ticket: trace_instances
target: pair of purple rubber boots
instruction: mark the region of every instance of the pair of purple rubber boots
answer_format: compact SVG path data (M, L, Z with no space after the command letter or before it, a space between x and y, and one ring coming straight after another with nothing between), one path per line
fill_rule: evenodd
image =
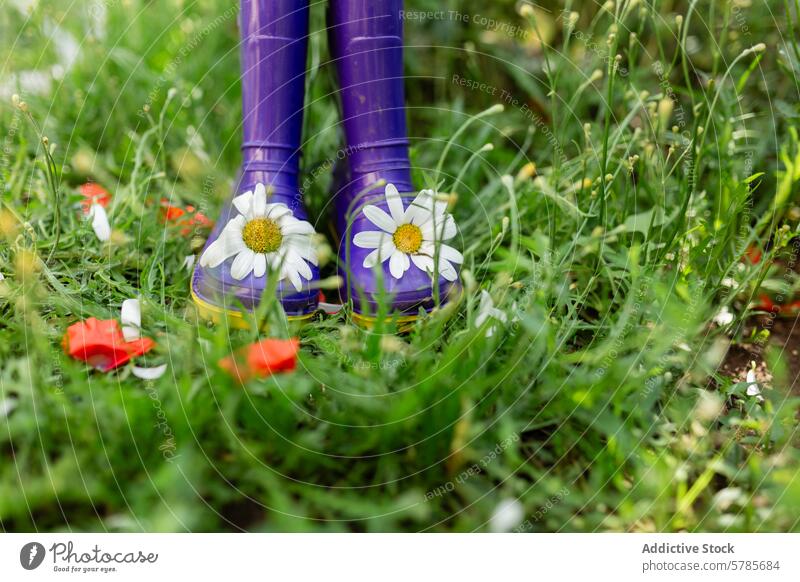
M403 77L402 0L331 0L329 7L329 38L340 84L341 108L348 152L347 163L332 191L339 249L337 266L343 279L342 300L352 302L354 320L367 326L374 323L380 301L391 303L390 316L407 323L460 292L459 269L464 257L448 243L458 232L445 203L429 190L413 193L406 128ZM240 16L243 95L243 164L234 196L226 203L199 260L192 279L192 295L202 315L215 319L225 315L242 318L242 310L254 310L271 281L289 319L309 319L319 308L319 276L313 226L305 210L299 186L300 157L308 36L308 0L242 0Z

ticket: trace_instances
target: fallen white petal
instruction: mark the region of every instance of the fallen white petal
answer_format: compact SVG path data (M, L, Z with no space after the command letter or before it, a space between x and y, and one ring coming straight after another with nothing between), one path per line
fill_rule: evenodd
M749 396L756 396L760 395L761 391L759 386L756 381L755 371L751 369L747 372L746 378L746 382L748 385L745 393Z
M122 326L122 332L125 340L129 342L140 338L141 318L141 307L138 299L128 299L123 301L121 311L120 319Z
M730 311L726 305L714 316L713 320L717 325L721 326L725 326L731 323L734 319L734 315Z
M91 220L91 225L97 237L101 242L105 242L109 240L111 235L111 229L107 214L104 207L96 203L91 205L88 216Z
M481 327L488 318L492 318L506 324L509 318L506 313L495 306L490 294L485 290L481 290L481 297L477 315L475 321L475 327ZM486 337L492 337L495 331L495 326L490 326L486 332Z
M8 398L0 401L0 418L7 418L11 413L17 406L17 398Z
M154 380L160 378L166 371L168 365L164 364L159 366L149 368L134 366L132 368L133 375L141 379L148 380Z
M340 312L343 308L343 304L338 304L323 302L319 302L319 307L322 311L329 315L334 315Z
M742 490L736 487L731 487L720 490L717 494L714 495L713 501L716 506L723 511L728 509L733 503L738 502L743 499Z
M521 523L524 517L524 509L521 503L515 499L505 499L498 504L491 515L489 525L490 531L497 533L508 532Z
M183 263L183 268L187 270L187 271L191 271L194 266L196 259L196 255L193 254L185 256Z

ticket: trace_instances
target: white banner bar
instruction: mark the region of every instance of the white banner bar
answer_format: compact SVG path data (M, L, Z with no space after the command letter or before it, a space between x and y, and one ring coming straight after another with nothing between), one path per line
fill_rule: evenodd
M545 580L551 577L561 580L642 580L750 580L800 580L800 534L378 534L0 534L0 580L99 579L119 581L181 579L222 580L238 582L257 576L259 580L377 582L443 580Z

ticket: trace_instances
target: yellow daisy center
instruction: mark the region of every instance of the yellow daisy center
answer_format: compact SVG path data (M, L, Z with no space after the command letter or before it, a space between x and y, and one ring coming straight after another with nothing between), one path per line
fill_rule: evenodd
M393 241L397 249L404 253L416 253L421 247L423 236L419 227L412 224L405 224L398 227L393 236Z
M259 218L250 221L243 227L242 236L243 241L248 248L257 253L268 253L277 251L280 247L283 237L279 225L273 220L266 218Z

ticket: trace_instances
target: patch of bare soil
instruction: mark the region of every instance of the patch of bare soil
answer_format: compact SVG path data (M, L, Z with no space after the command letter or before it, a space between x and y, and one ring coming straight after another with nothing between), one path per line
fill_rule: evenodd
M721 372L737 381L743 381L752 361L756 363L755 373L758 382L768 385L772 384L772 375L764 359L765 351L768 346L778 349L782 358L788 365L789 371L788 384L792 393L800 395L800 314L791 317L777 316L773 318L768 316L759 316L751 318L747 323L743 337L752 337L751 333L754 328L758 332L766 329L770 332L769 339L763 343L738 343L731 346L721 366Z

